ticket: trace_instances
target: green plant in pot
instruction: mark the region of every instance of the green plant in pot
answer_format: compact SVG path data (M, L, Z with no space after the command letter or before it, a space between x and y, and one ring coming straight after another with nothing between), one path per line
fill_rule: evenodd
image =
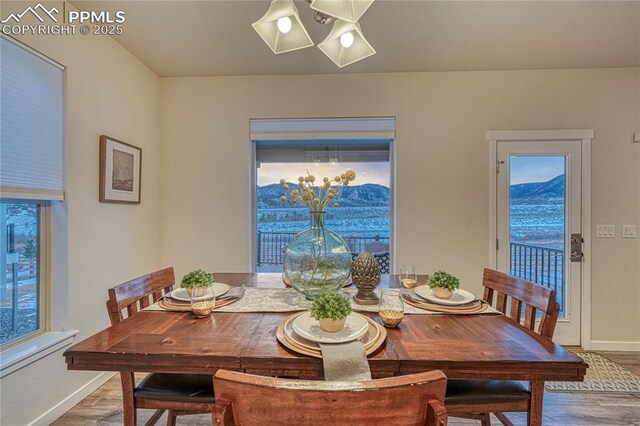
M314 301L311 308L310 314L314 319L318 320L322 329L327 332L338 332L345 326L346 319L352 312L350 302L345 297L338 293L333 292L320 295Z
M191 272L185 275L182 279L181 283L181 287L185 289L191 297L194 289L199 289L204 288L209 286L213 283L214 279L212 274L199 269Z
M444 271L437 271L429 276L427 284L432 290L434 295L439 298L446 299L450 298L455 291L455 290L459 288L459 279L452 275Z

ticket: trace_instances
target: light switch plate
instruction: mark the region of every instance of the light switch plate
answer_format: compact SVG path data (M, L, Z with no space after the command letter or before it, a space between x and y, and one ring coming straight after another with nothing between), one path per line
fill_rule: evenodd
M637 235L636 230L636 225L623 225L623 231L622 238L636 238Z
M596 225L596 238L615 238L615 225Z

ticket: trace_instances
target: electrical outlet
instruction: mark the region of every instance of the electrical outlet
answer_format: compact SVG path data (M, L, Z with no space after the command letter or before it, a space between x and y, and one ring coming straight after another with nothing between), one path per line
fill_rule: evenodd
M596 238L615 238L615 225L596 225Z
M637 235L636 230L636 225L623 225L623 229L622 238L636 238Z

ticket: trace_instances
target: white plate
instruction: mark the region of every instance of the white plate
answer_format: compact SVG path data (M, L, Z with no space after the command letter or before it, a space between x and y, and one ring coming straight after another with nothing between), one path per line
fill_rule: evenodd
M365 317L357 313L353 313L347 317L345 325L341 331L333 333L326 332L322 330L318 321L311 317L309 312L305 312L294 320L292 325L295 332L302 337L315 342L322 343L342 343L352 341L360 338L368 331L369 324Z
M170 293L170 297L177 300L189 302L192 300L191 299L185 288L177 288ZM219 297L226 293L230 289L229 285L222 283L214 282L213 284L215 296Z
M443 299L435 296L431 288L427 285L422 285L415 288L414 290L417 295L431 302L436 303L442 305L453 306L465 304L471 302L475 300L475 296L471 293L465 290L459 289L455 290L455 291L449 299Z
M293 329L293 322L296 318L288 318L284 325L284 332L287 337L300 345L312 350L320 350L320 347L318 343L309 340L297 334ZM369 348L379 337L381 332L379 327L374 326L370 324L365 334L359 339L365 347L365 350Z

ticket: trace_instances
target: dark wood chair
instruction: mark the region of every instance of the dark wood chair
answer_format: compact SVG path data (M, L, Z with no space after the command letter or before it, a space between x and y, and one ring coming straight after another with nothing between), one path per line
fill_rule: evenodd
M214 406L213 381L210 375L154 373L148 374L136 387L133 372L125 371L120 372L123 395L123 409L124 423L128 425L137 425L137 409L156 409L155 413L145 425L154 425L167 409L168 411L167 425L174 425L176 416L211 412ZM109 299L106 304L112 326L134 315L142 309L157 301L172 290L175 283L174 271L171 267L133 279L108 290ZM124 310L128 316L123 315Z
M490 425L490 412L494 414L504 425L512 425L503 412L526 412L529 420L534 410L541 411L542 400L532 403L530 388L537 385L539 391L543 392L544 382L529 383L529 388L518 381L449 380L445 402L449 414L453 417L463 417L481 420L483 425ZM539 334L546 339L552 339L560 308L556 300L556 291L523 279L485 268L483 278L484 293L483 299L515 322ZM539 326L536 331L536 319L538 310L541 314ZM497 296L495 305L493 295Z
M442 402L446 386L446 377L440 370L403 376L358 382L337 382L280 379L246 374L219 369L215 376L214 386L217 399L213 416L214 426L292 425L355 425L391 424L395 426L408 425L424 425L443 426L447 424L447 414Z

